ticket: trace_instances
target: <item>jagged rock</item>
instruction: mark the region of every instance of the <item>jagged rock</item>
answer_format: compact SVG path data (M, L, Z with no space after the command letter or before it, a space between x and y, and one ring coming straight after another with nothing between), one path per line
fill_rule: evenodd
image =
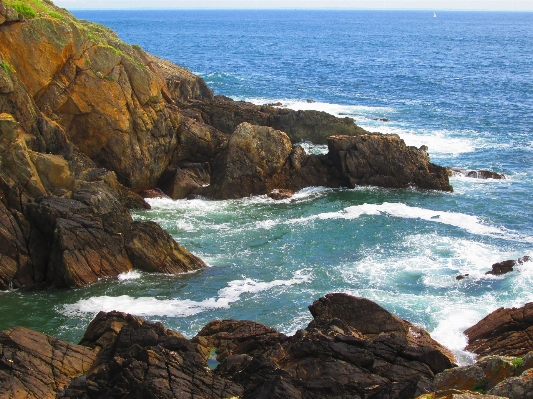
M315 318L305 330L300 330L293 337L288 337L260 324L249 321L214 321L205 326L192 341L199 345L205 360L214 346L220 363L214 372L244 386L244 398L332 398L343 397L366 398L411 398L422 393L428 393L434 390L433 380L434 374L454 365L445 354L426 356L440 350L441 346L425 346L426 339L413 343L408 341L404 328L407 324L369 301L343 294L330 294L314 303L310 308ZM380 322L384 322L385 331L378 331ZM357 323L358 315L364 313L365 318ZM365 328L365 320L371 325L370 330ZM366 332L358 331L356 325Z
M215 198L238 198L250 195L265 194L278 187L281 173L292 151L292 146L289 138L285 133L263 126L255 126L248 123L241 123L230 137L227 147L214 162L211 184L207 191Z
M10 330L0 332L0 398L28 398L55 399L57 394L61 392L71 379L82 376L88 371L95 359L95 353L90 349L84 346L74 345L22 327L16 327Z
M283 131L288 135L294 144L304 140L310 141L316 144L326 144L328 135L353 135L366 132L362 128L358 127L351 118L337 118L325 112L317 111L296 111L284 108L278 108L268 105L259 106L246 102L238 101L222 96L215 96L213 100L199 103L192 104L189 106L200 110L203 120L208 124L227 134L232 134L239 124L246 122L254 125L267 126Z
M197 270L207 267L201 259L195 256L175 242L172 237L155 222L133 222L131 228L126 237L125 248L134 268L152 272L175 274Z
M507 399L509 398L487 394L480 393L476 392L456 390L451 390L444 392L439 393L425 394L420 396L415 399Z
M396 134L386 135L378 133L368 133L355 136L332 136L328 138L328 156L340 172L340 177L346 181L345 185L352 187L359 185L371 185L392 188L404 188L412 185L424 189L434 189L446 191L453 191L448 179L446 169L431 163L428 155L424 148L407 147L403 141Z
M117 398L131 397L146 398L221 398L240 397L243 391L241 386L219 376L208 369L204 359L195 346L180 334L167 329L160 323L151 323L136 317L117 312L105 313L101 311L90 324L81 343L88 346L100 348L96 360L86 376L86 380L73 380L63 397L68 398L92 398L96 397Z
M464 332L468 338L468 344L466 350L482 356L490 355L513 356L521 356L533 350L533 309L533 303L528 303L520 308L500 308L490 314L473 326L468 329Z
M531 260L530 256L525 256L516 260L508 260L496 263L492 265L492 270L485 273L487 274L498 275L505 274L514 270L514 266L518 265L522 265L522 264Z

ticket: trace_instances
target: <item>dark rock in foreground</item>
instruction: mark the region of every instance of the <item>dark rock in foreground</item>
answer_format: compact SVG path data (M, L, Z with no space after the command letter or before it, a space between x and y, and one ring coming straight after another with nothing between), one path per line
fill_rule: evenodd
M61 392L65 385L69 383L71 379L85 374L94 362L96 355L92 350L84 346L74 345L28 329L17 327L10 330L0 332L0 398L24 398L55 399L57 392Z
M206 359L212 348L217 348L217 359L221 362L214 372L244 386L244 398L409 398L434 390L433 381L434 374L454 365L447 351L430 338L427 333L395 317L373 302L343 294L330 294L314 303L310 308L315 318L306 329L298 331L294 336L288 337L260 324L248 321L212 321L191 341L199 343ZM378 329L383 322L384 330ZM365 327L368 323L370 330Z
M521 356L533 350L533 303L529 302L520 308L500 308L490 314L476 324L465 331L468 338L468 346L464 349L482 356L491 355L514 356Z
M58 391L58 397L74 399L119 398L198 398L284 398L313 399L332 398L377 399L409 399L435 390L433 381L435 374L454 365L450 355L424 331L392 315L373 302L343 294L330 294L314 303L310 308L315 318L306 329L298 331L294 336L287 336L273 329L252 321L216 320L209 323L191 341L157 323L148 322L138 317L119 312L99 313L88 326L80 345L72 345L22 328L0 333L0 397L12 398L19 397L53 398ZM214 348L220 363L214 371L208 368L205 362Z

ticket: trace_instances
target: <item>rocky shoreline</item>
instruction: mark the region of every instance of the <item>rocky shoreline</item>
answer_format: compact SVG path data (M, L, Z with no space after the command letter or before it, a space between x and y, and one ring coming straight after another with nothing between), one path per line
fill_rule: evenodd
M336 293L317 299L309 308L314 320L291 337L253 321L237 320L215 320L209 323L190 340L158 323L153 323L122 312L100 312L88 326L80 343L75 345L20 327L0 333L0 397L5 398L204 398L346 398L361 399L498 398L525 399L533 390L533 343L528 337L533 327L533 303L519 309L499 309L465 332L471 341L468 348L484 355L472 366L456 367L452 354L431 338L426 331L393 315L375 303L366 299ZM216 367L209 369L206 361L216 356ZM492 341L499 342L494 350Z
M184 248L154 222L133 222L129 209L150 208L143 198L161 193L175 199L203 196L220 200L265 194L277 199L289 197L293 192L309 186L352 187L360 185L452 191L448 169L430 162L426 147L408 147L398 136L366 132L350 118L337 118L324 112L291 110L268 105L260 106L214 95L202 79L187 70L120 41L114 32L100 25L78 20L49 2L7 4L0 0L0 243L0 290L38 287L79 287L135 269L174 274L205 268L205 263ZM417 326L396 317L371 301L342 294L329 294L309 306L315 320L291 337L252 321L211 321L191 341L159 324L118 312L100 313L91 323L78 346L20 327L0 333L0 398L349 398L381 399L441 398L500 397L521 398L532 390L533 359L531 303L520 309L500 309L465 332L470 340L467 349L485 357L469 368L456 368L452 354ZM329 146L327 155L308 155L299 144L302 140ZM214 350L219 365L211 371L206 362ZM500 178L481 170L473 177ZM507 264L492 269L497 273L513 268Z
M396 188L412 187L451 191L446 168L431 163L425 148L408 147L398 136L366 132L350 118L337 118L324 112L292 110L234 101L222 96L215 96L202 79L183 68L149 54L118 39L115 33L101 25L79 20L48 2L14 8L0 1L0 208L0 235L4 244L0 249L0 289L31 287L43 284L59 287L81 286L137 268L153 272L177 273L206 267L204 263L179 245L155 224L133 222L128 209L149 207L140 195L159 189L173 199L201 196L223 199L269 194L276 199L309 186L348 187L367 185ZM298 144L302 139L328 144L329 152L325 155L309 155Z

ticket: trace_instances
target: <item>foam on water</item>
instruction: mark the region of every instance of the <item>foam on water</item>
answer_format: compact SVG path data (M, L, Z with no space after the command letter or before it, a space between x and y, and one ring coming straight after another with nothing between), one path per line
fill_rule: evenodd
M297 270L292 278L287 280L275 280L268 282L259 281L248 278L228 282L227 287L220 289L217 296L198 301L183 299L163 299L152 297L140 297L136 298L129 295L113 296L99 296L80 300L75 303L64 305L61 311L66 316L75 317L85 313L95 314L101 311L108 312L114 310L125 312L140 316L188 317L209 310L224 308L229 308L231 304L240 300L242 295L246 293L258 293L269 290L275 287L290 286L308 282L313 278L308 270Z
M138 279L142 277L142 273L137 270L130 270L130 271L118 275L118 280L121 281L130 280L134 280Z
M463 229L472 234L483 235L505 239L526 242L533 242L533 237L525 237L518 234L499 227L486 225L476 216L453 212L439 211L410 206L403 203L391 203L385 202L381 204L367 204L351 206L335 212L328 212L292 220L286 223L304 223L315 220L340 219L345 219L347 220L356 219L364 215L380 215L385 214L395 217L411 219L416 219L449 225Z

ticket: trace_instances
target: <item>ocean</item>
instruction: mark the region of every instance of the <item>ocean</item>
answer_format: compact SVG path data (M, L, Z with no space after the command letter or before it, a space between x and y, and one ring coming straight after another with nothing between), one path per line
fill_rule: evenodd
M506 276L485 275L493 263L533 254L533 158L533 13L475 12L448 12L410 11L160 11L74 11L76 17L104 24L116 31L121 39L185 67L202 76L215 93L260 104L277 102L294 109L315 109L353 118L366 130L397 134L409 145L427 145L432 163L469 170L486 169L505 174L504 180L451 177L454 193L410 189L396 190L368 187L349 189L306 188L288 200L274 201L264 196L225 201L152 199L152 210L134 212L135 220L154 220L211 267L206 270L179 276L148 274L135 271L87 287L69 290L13 291L0 293L0 312L11 315L0 320L0 330L20 324L76 343L97 311L120 310L156 320L192 338L210 319L251 319L292 335L312 319L307 306L328 292L344 292L372 299L393 313L428 330L434 338L453 351L462 365L472 362L472 355L462 350L467 342L462 332L498 307L522 306L533 299L533 262L525 263ZM324 153L327 147L302 142L307 152Z

